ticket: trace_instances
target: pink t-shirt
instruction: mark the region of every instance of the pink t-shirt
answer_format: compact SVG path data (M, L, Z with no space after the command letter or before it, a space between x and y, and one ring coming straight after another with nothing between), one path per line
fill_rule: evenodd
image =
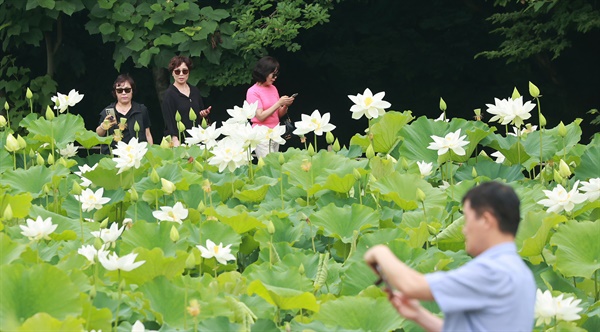
M248 103L253 103L258 101L258 104L257 108L265 110L270 108L272 106L278 101L280 97L277 88L273 85L265 86L261 86L257 84L253 84L247 91L246 99ZM264 121L260 121L255 117L251 119L252 125L263 125L272 128L276 127L280 123L278 111L275 111L268 117Z

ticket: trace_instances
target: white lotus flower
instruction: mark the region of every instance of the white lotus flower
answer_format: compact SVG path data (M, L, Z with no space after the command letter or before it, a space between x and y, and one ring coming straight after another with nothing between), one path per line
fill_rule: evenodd
M447 122L451 121L447 118L445 118L445 114L443 111L440 116L437 118L433 120L437 122L439 121Z
M424 161L420 162L417 162L421 176L421 177L425 177L431 174L432 172L433 167L433 163L427 163Z
M561 294L557 297L553 297L549 290L542 292L539 288L536 293L536 300L534 312L534 316L536 320L536 326L539 326L543 324L547 325L551 323L553 319L560 321L573 321L582 318L577 314L583 309L577 306L581 302L580 298L576 300L572 297L563 299L564 294Z
M238 122L242 123L246 123L255 116L257 110L258 104L258 100L251 104L244 100L243 106L241 108L235 105L233 109L228 109L227 112L231 117L228 121Z
M100 249L97 254L99 260L102 265L105 269L110 271L119 270L125 271L127 272L137 268L146 262L144 261L135 262L137 255L136 253L131 253L127 255L120 257L114 252L109 255L109 251Z
M49 239L49 235L55 231L58 225L52 223L51 217L44 219L40 216L35 219L37 220L29 219L26 220L27 226L19 225L22 230L21 234L28 237L31 240Z
M74 143L69 143L64 149L60 149L59 151L60 155L64 158L68 158L76 156L78 150L75 146Z
M580 189L583 193L584 192L587 197L588 201L593 202L597 200L600 196L600 178L593 178L588 181L585 181L581 182L582 186Z
M464 140L466 137L466 135L460 136L461 130L460 128L456 132L452 132L448 134L444 137L440 137L433 135L431 137L434 141L426 148L438 151L438 155L443 155L449 150L451 150L458 155L461 156L467 154L463 147L464 146L469 144L469 141Z
M385 109L390 107L392 105L390 103L383 100L385 93L383 91L373 95L370 89L366 88L363 94L357 94L356 96L348 95L348 97L351 101L355 103L350 109L353 119L358 119L365 115L368 119L375 118L381 116L385 113Z
M296 129L292 133L299 136L304 135L310 132L314 132L316 135L320 136L324 133L329 132L336 128L336 126L329 123L330 117L330 113L325 113L321 116L318 110L315 110L310 116L303 114L301 116L301 121L295 122Z
M86 188L93 183L90 180L83 176L84 173L94 170L98 165L98 163L95 164L95 165L91 167L86 164L82 165L83 166L78 166L79 170L73 173L81 177L82 182L79 186Z
M494 115L489 121L497 121L504 125L511 123L519 128L524 124L523 120L529 119L531 116L530 112L537 106L529 101L523 103L523 97L521 96L515 99L509 98L500 100L495 97L495 104L486 104L488 107L487 112Z
M227 260L235 260L235 256L231 254L230 244L224 247L222 243L217 246L214 242L207 238L206 244L206 248L201 245L196 245L201 252L201 256L208 259L215 257L218 262L222 264L227 264Z
M496 158L495 162L500 164L504 162L505 160L505 156L499 151L495 151L497 152L491 153L491 156Z
M147 142L138 142L138 138L132 138L127 144L122 141L117 142L117 148L113 150L113 155L119 156L112 159L117 163L116 167L120 170L116 173L119 174L133 167L137 169L141 164L141 160L148 150L147 147Z
M243 123L237 122L224 122L221 128L222 134L235 141L244 148L244 150L250 149L250 151L255 150L256 146L266 140L266 133L267 127L263 126L253 126L247 122Z
M67 96L58 92L56 96L52 97L51 99L55 104L54 109L58 109L61 114L69 107L73 107L83 99L84 95L80 94L76 90L72 89Z
M102 206L110 201L111 198L103 197L104 188L100 188L95 192L88 188L87 188L79 195L74 195L75 199L82 203L82 209L85 213L93 210L102 208Z
M90 263L94 264L95 262L95 256L96 258L98 252L93 245L83 245L82 247L78 249L78 254L83 255Z
M533 132L536 131L537 127L536 125L526 124L524 128L520 128L515 126L511 127L513 128L513 133L508 133L508 135L515 136L520 136L528 134Z
M181 202L177 202L173 207L165 206L161 206L159 211L153 211L153 216L159 220L162 221L177 222L175 223L182 224L183 219L187 218L188 214L188 209L184 208Z
M205 129L200 126L196 127L186 130L191 137L186 138L186 143L190 145L197 144L204 144L208 150L213 147L217 144L217 140L221 134L221 130L216 127L216 123L213 123Z
M120 236L123 232L125 227L124 225L120 228L118 227L118 223L114 222L110 227L111 228L102 229L98 231L94 231L90 233L95 237L99 238L105 243L109 243L116 242L116 241Z
M244 143L230 137L227 137L218 142L218 144L212 150L213 155L208 161L210 165L218 166L220 172L227 168L232 172L239 167L246 164L248 161L248 154L246 149L242 144Z
M547 198L541 200L537 203L545 206L548 207L547 212L554 212L559 213L564 210L568 212L572 211L575 205L583 202L587 199L587 195L579 193L578 189L579 181L576 181L571 190L567 191L563 186L559 184L552 190L543 190Z
M132 328L131 332L158 332L155 330L147 330L141 321L137 320L132 326Z
M285 145L286 141L282 136L285 134L286 128L286 127L282 125L278 125L273 128L266 127L266 129L264 133L266 141L267 140L272 141L277 143L281 145Z

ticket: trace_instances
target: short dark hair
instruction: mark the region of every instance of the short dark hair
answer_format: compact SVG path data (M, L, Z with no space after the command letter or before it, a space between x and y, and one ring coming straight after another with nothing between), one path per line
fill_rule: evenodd
M260 83L264 83L269 75L279 69L279 62L273 57L269 56L265 56L258 61L255 66L252 75L253 81Z
M185 63L189 70L191 70L193 66L191 61L189 57L178 55L171 58L171 59L168 66L169 72L172 72L183 63Z
M500 231L504 233L508 233L516 236L520 220L520 201L514 190L508 185L493 181L484 183L469 190L462 199L463 204L468 200L471 208L475 211L476 215L479 216L487 211L493 214L498 221Z
M130 85L132 89L133 93L135 93L136 87L135 82L132 77L127 74L122 74L118 75L113 84L112 89L112 94L114 98L117 98L115 90L116 90L117 86L125 82L129 82Z

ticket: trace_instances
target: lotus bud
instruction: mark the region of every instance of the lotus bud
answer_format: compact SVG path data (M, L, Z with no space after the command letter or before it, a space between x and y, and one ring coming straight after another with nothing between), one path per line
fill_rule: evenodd
M75 181L74 180L71 192L74 195L81 195L82 189L80 185Z
M403 156L401 159L401 165L404 170L408 170L409 166L407 161Z
M540 127L543 128L546 126L547 122L545 116L542 116L544 115L540 113L539 115L539 119Z
M306 274L305 273L305 268L303 264L304 263L301 263L298 269L298 272L302 275Z
M558 183L562 183L563 179L559 172L556 170L554 170L553 173L553 177L555 182Z
M512 98L514 100L518 99L521 96L519 92L516 87L515 87L513 91L511 99Z
M283 154L284 153L279 153L278 160L279 164L282 165L285 163L285 158Z
M353 175L355 179L355 180L359 181L362 177L361 173L357 170L359 169L354 168L353 171Z
M190 108L189 113L189 118L191 121L195 121L197 119L197 115L195 111L194 112L193 108Z
M326 141L328 144L332 144L334 142L335 138L333 134L330 131L326 133Z
M427 228L430 235L434 235L434 237L437 233L437 230L432 226L428 224L427 223Z
M257 170L259 170L266 165L262 157L259 157L258 159L257 166Z
M201 127L204 129L205 129L209 126L208 125L206 118L203 118L201 123Z
M563 122L561 121L558 126L558 132L559 136L564 137L562 138L566 137L567 133L567 130Z
M176 122L181 122L181 116L179 112L180 111L176 111L175 118Z
M312 144L309 144L307 151L308 151L308 155L312 157L313 156L315 155L315 150Z
M160 179L162 186L161 190L168 195L173 193L176 189L176 187L174 183L170 181L163 178Z
M135 121L134 128L134 130L136 133L140 131L140 126L138 122L139 121Z
M47 159L47 163L50 165L53 165L55 162L54 156L51 154L49 154Z
M7 121L6 118L2 115L0 115L0 128L2 128L6 126L7 125Z
M561 159L559 163L559 173L561 177L565 178L569 178L572 173L569 167L564 160Z
M441 111L445 112L447 108L447 104L446 103L443 99L444 98L440 97L439 107Z
M131 201L135 202L139 200L139 196L136 190L133 187L129 190L130 196Z
M35 156L35 153L33 149L30 148L29 153L30 160L31 158L32 160Z
M269 233L269 234L273 235L275 232L275 227L272 221L270 220L268 220L267 225L267 229Z
M19 135L17 137L17 141L19 145L19 149L23 149L26 148L27 144L25 140Z
M334 152L339 152L341 148L340 149L340 144L337 138L336 138L333 144L333 147L332 148Z
M190 253L186 259L185 263L185 267L188 269L192 269L196 266L195 257L193 253Z
M33 98L33 94L29 87L26 90L26 97L27 99L31 99Z
M3 216L4 220L11 220L13 217L13 213L12 208L9 202L6 207L3 213Z
M19 144L17 140L12 134L8 134L6 138L6 142L5 147L7 151L11 152L15 152L19 150Z
M4 107L5 111L8 111L9 109L9 105L7 101L5 101Z
M45 195L49 195L52 191L52 189L50 185L51 184L45 183L47 184L43 185L42 189Z
M193 165L196 170L200 173L202 173L204 170L203 165L199 162L196 160L194 160Z
M162 138L160 145L161 148L170 148L171 146L171 142L170 144L171 139L170 136L166 136Z
M200 306L197 300L195 300L195 299L190 301L190 306L186 307L186 309L189 315L193 317L196 317L201 313Z
M127 284L126 280L124 279L122 279L119 285L119 289L122 290L126 288ZM113 244L114 246L114 241Z
M45 114L46 119L50 121L54 119L55 116L53 110L49 107L51 106L47 106Z
M36 161L37 165L42 166L46 163L45 162L42 156L38 153L37 152Z
M539 97L540 93L540 92L539 88L530 81L529 82L529 92L532 97L535 98Z
M94 241L93 245L96 250L100 250L103 246L103 244L102 240L98 237L96 237Z
M108 217L103 220L102 221L100 224L100 228L107 228L109 220Z
M425 198L426 198L426 194L419 188L417 188L416 193L417 198L420 202L424 202Z
M150 178L153 183L157 183L161 181L160 179L161 179L157 172L155 171L157 170L153 168L150 175Z
M180 121L178 122L177 123L177 128L179 132L184 132L186 129L185 125Z
M473 178L476 178L478 175L477 171L475 167L473 167L472 170L471 174Z
M170 231L170 237L171 241L176 242L178 241L180 237L179 233L177 229L173 224Z
M204 202L201 200L197 207L197 209L199 213L203 213L206 208Z
M370 159L374 157L375 155L374 149L371 143L367 148L365 153L367 158Z

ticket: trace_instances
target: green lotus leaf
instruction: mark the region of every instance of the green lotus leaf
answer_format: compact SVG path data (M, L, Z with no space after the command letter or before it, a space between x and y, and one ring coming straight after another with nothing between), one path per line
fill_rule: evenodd
M4 233L0 233L0 265L3 266L12 262L18 259L20 255L24 252L27 247L26 246L13 241L12 241L10 237Z
M442 250L451 250L456 251L464 248L464 235L462 232L462 228L464 225L464 217L461 216L460 218L455 220L451 223L444 229L438 234L437 234L432 242L436 244Z
M14 196L3 193L1 189L0 194L4 198L0 200L0 211L4 212L9 203L13 214L13 218L24 218L28 216L31 208L33 198L30 193L23 193L15 195Z
M239 248L241 241L241 236L227 224L212 220L203 223L198 227L190 228L190 237L188 240L190 244L206 246L206 240L210 239L212 241L216 244L223 243L223 246L231 245L232 254L235 256Z
M460 181L468 179L473 179L472 170L474 167L478 176L494 180L498 180L502 179L508 183L523 180L524 178L521 167L517 165L509 166L497 163L490 160L480 160L473 164L459 168L455 175L456 180Z
M85 130L87 131L77 131L75 140L83 147L88 150L97 145L104 144L111 144L112 140L112 136L105 136L103 137L99 136L94 132Z
M265 284L260 280L255 280L249 284L247 291L249 295L257 294L262 298L273 305L283 310L290 309L307 309L315 312L319 311L319 306L314 295L309 292L304 292L296 289L274 286Z
M373 147L375 152L385 153L389 153L399 141L398 131L407 124L414 119L410 111L406 111L402 113L395 111L388 111L381 117L372 120L370 131L373 135ZM364 152L371 143L371 141L368 136L356 134L351 138L350 145L353 146L360 146Z
M390 304L386 297L375 298L361 297L350 297L344 296L337 299L323 303L319 312L315 314L314 319L319 321L328 326L339 326L347 329L369 331L391 331L403 328L404 320Z
M553 159L552 158L562 147L562 143L558 138L557 132L554 132L554 135L550 134L550 131L536 131L527 135L526 139L523 143L526 153L530 156L538 160L540 159L540 153L541 152L543 160ZM542 135L542 141L541 143L542 149L540 152L540 139L540 135Z
M181 239L186 239L189 233L186 228L180 227L175 223L168 222L154 223L150 223L143 221L133 222L133 226L122 234L121 249L126 252L130 252L137 248L144 248L150 250L157 248L161 249L165 256L172 257L177 256L177 250L186 251L188 247L187 241L179 241L174 243L170 238L171 227L175 226L179 231Z
M260 242L262 247L268 247L269 242L276 243L283 242L292 245L299 241L302 235L302 229L304 224L297 226L291 225L289 220L283 219L276 217L271 217L270 220L273 224L275 230L274 234L270 235L264 224L261 225L261 228L256 231L254 235L254 239L259 242Z
M93 170L86 172L84 176L96 185L96 186L104 188L106 190L114 190L122 188L130 188L134 182L134 173L138 170L130 169L119 174L117 174L118 170L115 166L117 164L110 158L105 158L100 160L97 167Z
M566 222L567 218L561 215L553 214L550 215L541 210L536 212L532 211L524 215L523 219L520 223L516 241L518 247L520 247L519 254L524 257L530 257L530 261L534 256L538 256L534 263L539 263L541 260L541 255L551 235L552 229L561 222Z
M162 276L160 276L150 281L145 283L139 287L139 290L149 302L151 309L158 314L156 318L159 324L167 324L173 328L183 328L186 319L185 308L188 304L185 301L185 289L174 283ZM188 316L187 323L188 326L193 326L193 320ZM191 294L189 294L190 299L195 297Z
M369 160L369 166L371 171L370 173L377 179L381 179L387 177L395 171L395 164L389 159L382 158L378 156L375 156Z
M377 192L381 193L383 199L392 201L405 210L413 210L418 207L417 200L416 189L418 188L430 190L431 186L426 181L421 179L420 176L413 174L402 174L395 172L384 178L371 184L372 189Z
M234 193L234 197L238 198L241 202L258 202L263 201L270 187L274 186L278 183L277 179L264 176L256 178L253 184L244 186L241 191Z
M15 330L24 321L38 313L43 312L59 320L63 320L71 316L79 316L82 311L78 289L71 281L66 273L51 265L43 263L27 267L19 264L4 265L0 271L0 282L2 293L0 300L0 330L6 331Z
M1 174L9 170L12 170L14 166L13 162L14 162L12 153L10 153L3 148L1 149L0 150L0 174ZM3 141L0 141L0 147L4 147L5 143L5 140L1 140ZM0 136L2 133L6 133L4 132L0 132Z
M241 331L241 324L231 323L227 317L220 316L222 317L218 317L202 320L198 325L198 331L215 331L230 332L234 332Z
M533 271L536 278L542 280L536 282L539 284L543 284L550 290L559 291L565 293L573 293L577 295L577 297L583 298L587 296L583 290L579 289L573 285L572 280L566 279L563 275L556 271L551 267L542 264L533 267Z
M156 168L164 163L164 161L175 160L175 156L174 149L167 149L160 147L161 146L156 144L148 146L148 150L145 156L151 166Z
M350 208L346 207L338 207L331 203L310 216L310 221L316 226L324 229L325 236L332 236L340 239L345 243L351 243L354 231L361 231L367 228L373 227L377 227L379 222L379 217L377 212L371 208L363 205L353 204Z
M347 193L355 184L356 180L352 174L347 174L341 177L337 174L332 174L327 177L327 179L322 188L327 189L334 191L338 193Z
M135 261L144 261L146 262L139 267L129 272L121 272L121 277L130 284L134 284L141 285L159 276L163 276L169 280L170 280L176 276L181 275L185 269L185 262L188 256L187 252L183 251L178 251L176 257L165 257L162 250L159 248L155 248L151 250L143 248L139 248L134 251L138 254ZM117 272L108 273L114 275L116 280Z
M581 162L577 166L574 171L575 173L574 177L577 179L586 180L593 178L599 177L600 161L600 133L596 133L593 138L590 144L586 148L584 153L581 157Z
M86 325L90 332L93 328L97 331L101 330L104 331L109 331L111 328L111 324L113 319L111 311L107 308L98 308L94 306L90 299L87 295L82 293L80 298L83 306L83 311L81 317L84 317L86 320Z
M341 282L341 288L340 295L357 295L375 282L377 278L372 269L365 264L363 260L359 261L354 261L346 265L346 270L344 274L344 277Z
M254 229L265 227L265 225L259 220L252 216L250 216L243 206L238 206L233 209L223 205L219 205L216 210L208 209L205 212L206 215L214 215L223 223L230 226L237 234L242 234Z
M57 147L64 147L69 143L74 142L76 137L77 133L86 131L84 121L82 117L78 115L67 114L63 114L51 120L41 117L31 122L26 126L30 134L35 140L46 143L53 144L53 139Z
M559 227L557 231L550 240L550 244L557 247L556 252L556 267L561 273L567 277L578 276L587 278L591 278L595 271L600 270L600 240L600 223L597 221L585 221L579 222L574 220L570 220Z
M3 174L2 175L2 183L12 189L8 192L13 194L24 193L30 193L34 199L43 194L43 186L48 183L52 182L53 177L63 178L70 174L69 170L61 166L56 165L51 168L49 168L42 166L37 166L31 167L26 170L22 169L18 169L15 171L9 171Z
M78 331L83 330L83 325L84 321L82 318L68 317L61 321L44 312L38 313L27 319L19 329L21 331Z

